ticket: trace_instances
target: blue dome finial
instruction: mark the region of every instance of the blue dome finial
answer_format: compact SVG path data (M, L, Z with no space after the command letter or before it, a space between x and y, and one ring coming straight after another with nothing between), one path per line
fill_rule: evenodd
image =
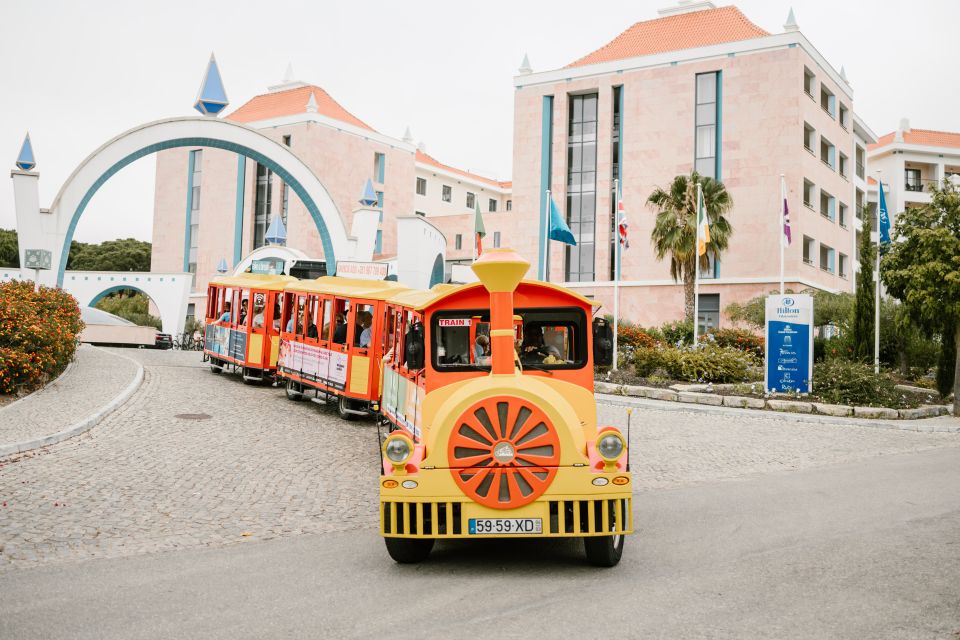
M194 108L204 115L211 116L216 116L229 104L214 54L212 53L195 103Z
M27 133L15 164L20 169L24 171L30 171L36 166L36 162L31 142L29 133Z
M370 178L368 178L359 202L363 206L371 207L377 205L379 201Z

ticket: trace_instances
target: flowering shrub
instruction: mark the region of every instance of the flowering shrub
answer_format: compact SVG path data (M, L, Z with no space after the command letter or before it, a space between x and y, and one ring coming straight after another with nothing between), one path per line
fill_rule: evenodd
M876 374L871 365L839 359L826 360L815 365L813 380L813 392L827 403L861 406L897 407L904 406L904 395L897 391L894 382L887 373Z
M33 282L10 281L0 284L0 393L6 394L30 391L54 378L64 370L75 353L77 336L83 327L77 302L71 295L60 289L43 287L35 292Z
M749 331L741 329L723 328L716 330L709 334L716 345L722 347L728 347L748 352L760 359L764 358L765 348L765 338ZM706 340L708 336L704 336L701 340Z
M644 377L662 369L671 379L692 382L729 383L751 381L762 375L758 361L750 352L708 344L695 349L662 345L657 347L636 349L634 353L634 364L637 375Z
M618 326L618 346L631 347L635 348L640 347L652 347L656 345L657 341L650 333L640 326L626 321L621 320Z

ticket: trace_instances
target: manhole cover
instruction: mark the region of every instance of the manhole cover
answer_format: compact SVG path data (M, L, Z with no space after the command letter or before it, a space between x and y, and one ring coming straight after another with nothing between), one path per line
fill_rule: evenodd
M185 413L183 414L177 414L173 417L180 419L187 420L194 420L196 421L210 419L211 417L210 415L203 413Z

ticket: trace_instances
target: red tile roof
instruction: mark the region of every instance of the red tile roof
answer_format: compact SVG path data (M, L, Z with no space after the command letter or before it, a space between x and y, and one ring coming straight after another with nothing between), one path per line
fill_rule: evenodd
M725 6L720 8L696 11L636 23L606 45L570 64L567 68L641 56L762 37L770 34L753 23L735 6Z
M347 111L322 88L310 85L255 96L227 117L227 119L245 123L259 121L279 117L306 113L311 92L317 104L317 113L363 129L374 131L374 129Z
M503 189L512 189L512 181L498 181L446 165L440 162L422 150L417 149L416 154L416 161L425 164L459 175Z
M903 143L908 144L939 147L947 147L960 148L960 133L918 129L912 129L903 133ZM881 136L876 144L867 145L869 150L873 150L890 144L894 142L895 132L892 132L885 135Z

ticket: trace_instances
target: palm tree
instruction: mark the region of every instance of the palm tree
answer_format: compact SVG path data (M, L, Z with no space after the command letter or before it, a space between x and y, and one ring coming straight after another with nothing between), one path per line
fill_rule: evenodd
M696 184L701 185L709 227L710 242L704 255L699 257L699 267L704 268L709 267L709 256L717 261L721 252L727 249L732 230L729 220L723 215L733 207L732 198L721 182L694 172L689 175L677 175L667 191L657 187L648 198L647 204L657 210L656 222L651 237L659 260L663 260L669 253L671 277L677 282L683 281L685 296L685 316L688 321L693 321L694 305L694 270L697 263L697 227Z

